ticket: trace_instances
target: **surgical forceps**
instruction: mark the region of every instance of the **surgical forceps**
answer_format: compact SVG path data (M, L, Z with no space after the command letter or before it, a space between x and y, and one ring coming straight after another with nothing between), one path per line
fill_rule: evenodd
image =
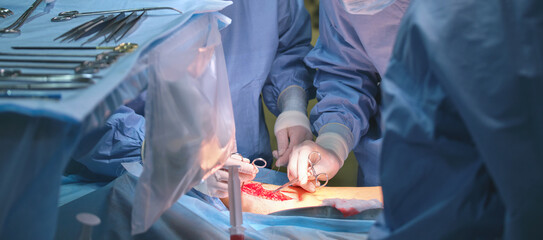
M140 20L146 12L145 10L144 12L139 15L140 16L136 15L130 19L125 24L124 23L120 29L118 29L105 39L102 43L106 43L113 39L117 42L121 40Z
M127 21L134 13L133 11L131 14L127 16L126 17L124 13L121 13L116 16L112 19L108 21L107 25L98 32L93 36L83 43L81 44L84 45L89 42L91 42L114 31L115 31Z
M24 23L32 13L43 0L36 0L17 20L6 28L0 29L0 33L20 33L19 29Z
M59 13L57 17L54 17L50 20L53 22L57 22L70 20L77 17L84 16L94 15L107 14L115 13L130 12L142 11L161 10L173 10L182 14L183 12L177 9L170 7L150 7L148 8L129 9L119 10L98 11L92 12L86 12L80 13L77 11L68 11Z
M100 30L101 29L114 19L115 19L115 16L111 14L111 15L100 17L96 19L92 20L90 24L71 32L62 39L61 42L68 40L74 41L86 36L90 35ZM57 39L56 37L55 40Z
M318 188L326 186L329 180L327 173L319 173L317 174L315 169L314 168L315 165L321 160L321 156L319 152L311 152L308 156L308 177L314 176L315 186L318 186ZM290 186L300 181L298 177L284 184L273 191L273 193L277 192L282 189L286 187ZM320 176L324 176L326 180L324 184L320 184L319 179ZM313 162L312 160L312 156L317 156L316 160Z

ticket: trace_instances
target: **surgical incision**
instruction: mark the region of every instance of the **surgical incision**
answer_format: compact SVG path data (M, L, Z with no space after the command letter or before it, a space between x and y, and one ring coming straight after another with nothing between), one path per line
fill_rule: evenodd
M279 191L274 193L273 191L264 189L261 183L254 182L244 183L241 189L244 193L262 198L270 200L278 201L282 201L291 200L294 199L285 195Z

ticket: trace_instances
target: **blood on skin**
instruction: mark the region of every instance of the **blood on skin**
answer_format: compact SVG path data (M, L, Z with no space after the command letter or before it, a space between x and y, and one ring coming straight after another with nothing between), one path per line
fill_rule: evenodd
M292 193L297 194L298 200L298 201L302 201L303 199L303 195L308 192L304 191L306 190L297 189L294 191L284 191L282 192L288 193Z
M270 200L279 201L281 201L292 200L293 198L287 196L280 192L281 191L273 193L273 191L264 189L261 183L251 182L249 183L244 183L241 189L244 193L262 198Z
M347 208L349 209L343 208L337 208L338 210L342 212L343 216L343 217L347 217L358 214L359 213L361 212L354 208Z

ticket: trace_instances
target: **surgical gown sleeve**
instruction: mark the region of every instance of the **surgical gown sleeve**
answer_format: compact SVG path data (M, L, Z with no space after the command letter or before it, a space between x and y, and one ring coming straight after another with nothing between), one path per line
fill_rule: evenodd
M135 113L133 109L125 106L120 106L108 119L103 127L95 134L91 134L81 143L84 145L91 145L93 149L87 149L80 147L73 157L75 160L84 165L92 172L96 174L112 177L120 176L125 171L121 163L126 162L141 162L141 148L145 135L145 121L144 117ZM94 139L100 137L97 144Z
M264 102L271 112L277 115L282 111L278 105L278 99L283 90L292 85L296 85L301 87L306 91L306 95L310 98L315 94L312 91L312 81L313 71L304 64L303 59L311 49L311 33L310 18L308 13L304 7L304 2L300 0L293 1L287 0L278 2L278 27L279 31L277 52L269 73L268 77L262 91Z
M379 93L378 84L380 78L378 72L357 36L354 28L344 22L338 21L333 8L329 6L331 2L321 2L319 23L320 35L315 48L306 56L305 61L311 68L318 69L313 83L317 89L316 95L318 102L311 111L310 119L316 134L322 134L321 127L330 124L322 130L328 129L342 135L350 150L357 145L361 137L365 135L369 128L369 120L378 112L378 104L376 99ZM367 33L372 35L370 28Z

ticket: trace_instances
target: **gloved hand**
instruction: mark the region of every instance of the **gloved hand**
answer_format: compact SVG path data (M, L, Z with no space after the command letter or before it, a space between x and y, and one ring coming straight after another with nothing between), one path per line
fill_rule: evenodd
M198 185L193 188L203 193L212 197L224 198L228 196L228 172L227 167L236 165L240 166L239 171L239 176L241 183L251 181L253 180L258 172L258 168L257 168L251 164L249 159L241 157L241 155L237 154L232 154L227 160L223 167L210 176L205 180Z
M283 166L287 164L294 145L295 146L306 140L311 140L313 137L306 112L307 102L305 90L299 86L293 85L285 89L280 95L278 99L279 105L282 112L278 117L275 123L274 130L276 137L278 146L278 150L272 152L277 161L276 162L276 166Z
M283 166L287 164L289 160L290 155L294 147L306 140L312 140L313 136L310 130L309 125L309 121L306 115L297 111L288 111L280 114L276 121L275 128L274 128L278 146L278 150L272 152L274 157L276 158L276 166Z
M315 192L317 186L313 180L314 176L308 177L309 158L311 153L316 152L320 153L321 159L317 163L313 165L316 173L318 174L322 173L326 173L329 180L334 177L343 165L343 160L340 160L336 153L319 145L311 140L307 140L293 149L287 169L288 178L291 180L297 178L301 179L298 183L294 184L299 186L309 192ZM311 159L313 163L316 159ZM327 179L319 179L323 181Z

